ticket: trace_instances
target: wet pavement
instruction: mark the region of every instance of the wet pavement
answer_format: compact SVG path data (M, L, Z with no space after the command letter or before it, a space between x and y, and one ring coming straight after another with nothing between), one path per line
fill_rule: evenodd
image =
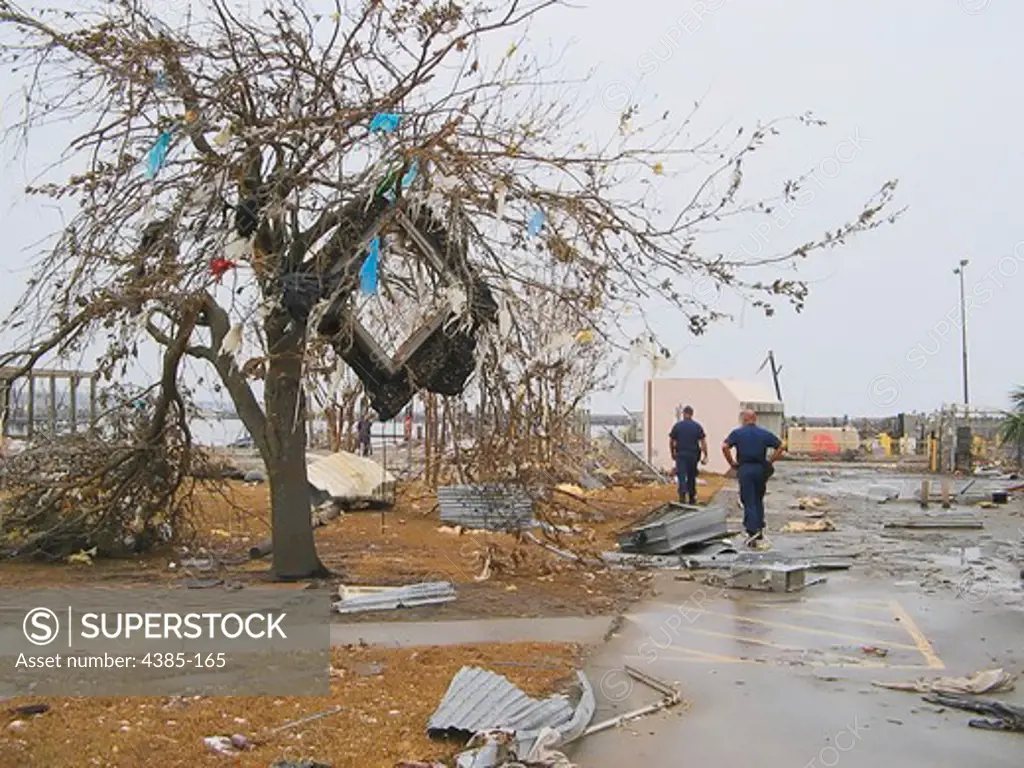
M998 666L1019 674L1024 666L1024 615L952 598L933 598L916 591L865 584L848 575L811 588L799 596L729 592L664 578L659 599L630 615L621 630L587 665L599 699L595 722L656 701L660 695L629 679L622 669L624 663L678 685L688 705L580 741L572 756L582 767L595 768L629 765L750 765L804 768L811 765L878 766L982 765L993 768L1022 765L1024 736L982 731L967 727L968 713L933 708L918 695L872 687L871 680L906 680L923 676L960 675ZM1024 693L1017 691L1000 697L1024 705ZM883 658L864 648L887 650Z
M576 643L584 645L594 645L602 642L613 621L610 617L553 617L549 618L521 618L425 622L333 623L331 627L331 646L352 645L363 643L388 647L441 646L451 645L529 641L538 642Z
M332 626L332 642L413 645L527 641L576 642L593 647L585 668L599 698L594 723L658 701L660 695L625 675L624 664L678 685L686 704L580 740L568 752L581 768L620 768L637 765L758 766L762 768L972 766L991 768L1017 768L1024 763L1024 735L969 728L970 714L926 704L918 694L885 690L870 683L973 673L999 666L1016 675L1024 674L1024 595L1019 571L1024 564L1024 501L989 509L963 508L985 520L983 530L916 531L884 528L885 521L921 511L915 502L879 501L875 486L896 486L903 495L920 486L919 480L878 469L830 469L786 466L779 469L767 499L772 549L786 555L853 555L852 569L821 574L825 580L791 595L728 589L698 582L690 572L662 571L655 577L656 598L636 607L618 622L606 617L341 624ZM797 497L820 495L837 530L820 533L779 534L786 520L808 519L807 511L796 509ZM997 697L1024 706L1024 682L1020 689ZM726 492L721 499L735 506L734 494Z
M797 495L825 496L837 532L770 536L775 550L787 553L856 554L852 570L825 574L827 580L792 595L721 589L662 573L656 579L658 598L631 611L619 630L589 661L587 671L599 694L596 722L657 701L660 695L627 677L624 664L677 684L687 704L581 740L571 754L581 767L697 765L786 767L835 766L1020 766L1024 757L1024 735L968 728L969 713L933 707L916 694L873 687L871 681L968 674L997 666L1016 674L1024 673L1024 599L1019 578L1024 530L1021 502L991 510L971 509L985 519L984 531L889 531L882 528L886 518L920 511L915 504L875 502L867 487L885 484L910 489L916 481L878 471L833 470L832 479L821 482L822 471L801 469L799 474L780 471L767 500L772 531L805 513L793 508ZM1024 706L1024 689L997 697Z

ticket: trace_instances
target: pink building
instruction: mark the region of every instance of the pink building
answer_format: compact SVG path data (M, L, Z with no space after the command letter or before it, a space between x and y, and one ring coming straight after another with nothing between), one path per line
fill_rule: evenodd
M749 407L758 413L758 424L782 437L783 405L769 387L756 382L727 379L700 378L672 379L649 379L645 384L644 413L644 449L646 459L659 469L668 470L672 467L668 435L674 423L680 418L683 407L690 404L695 410L694 418L704 426L708 442L709 462L705 469L714 473L724 473L728 467L719 447L730 431L738 425L741 411Z

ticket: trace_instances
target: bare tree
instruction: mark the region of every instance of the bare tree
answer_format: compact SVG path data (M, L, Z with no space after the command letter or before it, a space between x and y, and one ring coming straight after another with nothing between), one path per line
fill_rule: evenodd
M33 332L16 361L21 366L83 348L100 328L110 340L102 365L109 374L129 365L144 335L171 349L184 337L184 355L212 365L266 463L271 488L275 575L296 579L324 572L313 542L305 462L307 385L312 374L346 365L357 373L381 419L392 419L418 390L456 396L487 354L477 340L497 325L502 296L539 292L562 304L576 329L595 328L627 304L660 296L678 308L695 334L720 315L680 286L698 277L727 285L770 313L776 300L802 306L808 288L798 280L754 278L891 219L894 183L886 183L855 218L811 242L749 261L701 249L699 236L710 223L762 214L799 193L801 179L786 182L772 200L743 201L744 162L787 122L778 120L723 140L686 143L691 117L675 124L661 116L644 131L624 129L600 146L575 134L582 107L564 100L565 85L552 70L503 42L559 0L336 0L317 4L272 0L253 17L224 0L209 0L163 18L135 0L92 0L73 11L31 10L0 0L0 23L19 40L3 48L8 70L25 78L24 138L45 121L62 120L79 130L46 179L28 190L73 204L73 220L38 264L36 276L10 322L27 322ZM662 212L649 193L630 195L623 180L642 174L652 178L683 165L706 168L679 209ZM379 341L398 315L386 307L416 307L411 335L390 352ZM622 122L638 126L639 114L631 107ZM263 379L263 408L250 385ZM377 326L366 304L382 306ZM551 265L560 266L559 282L551 283ZM357 291L364 276L370 296Z

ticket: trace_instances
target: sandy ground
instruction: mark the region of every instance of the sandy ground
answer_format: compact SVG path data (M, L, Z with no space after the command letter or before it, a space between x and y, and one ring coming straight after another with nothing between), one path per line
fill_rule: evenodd
M0 766L95 767L235 765L265 768L278 759L313 759L340 768L391 768L402 760L430 760L452 756L462 745L432 741L425 735L426 722L438 705L455 673L464 665L482 666L503 675L530 695L541 696L560 691L578 665L578 649L570 645L524 643L395 650L355 647L335 649L332 654L332 679L330 697L276 698L233 697L219 698L40 698L5 701L5 708L42 702L53 708L40 716L20 717L6 710L0 720ZM237 734L265 743L231 758L212 753L204 744L203 737ZM268 730L341 705L341 712L268 736Z
M423 729L455 672L465 664L477 664L506 675L534 696L553 691L578 666L579 650L574 644L515 643L421 649L337 648L331 653L337 673L329 698L45 699L52 709L39 717L20 717L11 712L0 724L0 765L61 766L217 765L268 766L278 758L314 758L335 766L394 766L398 761L449 757L457 747L428 741ZM594 493L556 492L537 512L553 523L576 526L581 530L551 543L580 554L587 562L581 566L511 534L443 532L440 527L434 494L417 484L402 487L396 506L386 512L351 512L317 530L318 547L325 564L342 573L347 584L382 585L439 579L454 581L460 597L452 604L336 618L339 622L459 619L463 618L615 615L649 592L650 574L611 571L598 565L592 556L614 546L616 532L650 510L676 497L674 485L620 487ZM224 496L207 496L199 527L205 534L186 552L172 550L124 561L49 565L26 563L0 563L0 587L180 585L190 576L180 563L190 555L215 554L223 564L217 574L228 583L255 584L264 581L268 563L247 560L247 550L269 532L268 488L232 482ZM295 729L233 759L214 754L203 745L204 736L242 734L255 739L262 730L339 705L344 711ZM711 475L700 489L701 500L708 501L723 481ZM3 703L7 708L31 702L24 699ZM380 675L367 671L379 663ZM486 567L488 579L477 580Z
M403 485L395 507L385 512L350 512L317 530L317 546L326 565L340 574L331 584L370 585L396 585L435 580L453 581L461 597L455 603L408 612L375 615L372 619L457 618L489 616L529 616L614 614L645 594L647 575L611 571L597 564L596 554L615 547L615 533L650 510L676 497L674 485L618 487L591 493L555 492L550 501L539 505L538 513L552 522L579 527L580 532L548 540L553 545L576 552L586 559L586 565L576 564L515 535L484 532L444 532L439 522L435 495L421 485ZM222 564L217 575L229 583L256 584L265 578L269 563L247 560L248 548L265 537L269 530L268 487L231 482L223 495L207 495L198 528L205 532L189 553L171 550L129 560L71 564L0 563L0 586L38 587L64 585L175 585L191 577L179 564L191 555L216 554ZM709 500L724 480L710 475L700 489L701 500ZM488 579L477 581L487 570Z

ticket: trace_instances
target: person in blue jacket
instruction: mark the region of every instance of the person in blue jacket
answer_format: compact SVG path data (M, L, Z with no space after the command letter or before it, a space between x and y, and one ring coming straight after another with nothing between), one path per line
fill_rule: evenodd
M775 434L757 425L757 413L748 409L741 414L742 425L731 432L722 445L722 452L730 466L736 470L741 500L744 510L744 525L747 535L747 546L756 549L766 549L764 500L767 479L774 473L774 463L784 452L781 441ZM771 458L767 457L768 449L774 449Z
M692 505L697 504L696 480L698 472L698 461L707 464L707 447L705 431L701 425L693 419L694 409L688 405L682 410L682 419L674 425L669 435L671 455L675 463L678 483L679 500L684 503L688 502Z

